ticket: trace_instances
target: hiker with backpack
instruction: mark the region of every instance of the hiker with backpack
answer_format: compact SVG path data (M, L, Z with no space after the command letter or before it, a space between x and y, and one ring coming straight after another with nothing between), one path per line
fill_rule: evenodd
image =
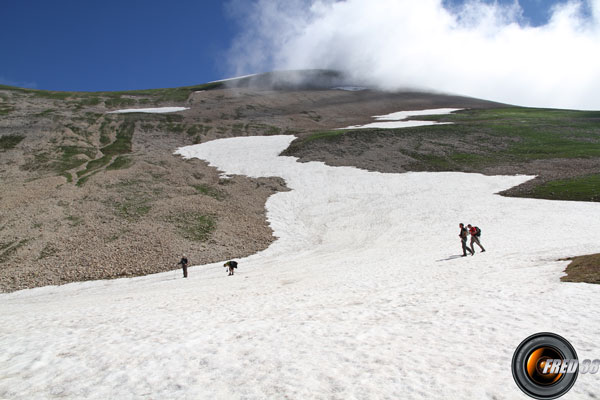
M459 235L461 242L463 253L463 257L467 255L466 251L468 250L471 254L473 257L474 253L468 245L467 247L467 242L468 230L465 228L463 223L460 223L459 226L460 230Z
M177 265L181 265L183 270L183 278L187 278L187 269L189 264L189 260L187 258L185 254L183 254L181 259L179 263L177 263Z
M470 244L472 253L474 253L474 243L478 245L481 249L481 252L485 252L485 250L481 244L480 242L481 230L477 226L473 226L470 224L468 224L467 227L469 231L471 237Z
M228 267L229 268L229 272L228 276L230 276L234 275L234 269L237 269L237 262L232 260L227 262L224 265L224 267Z

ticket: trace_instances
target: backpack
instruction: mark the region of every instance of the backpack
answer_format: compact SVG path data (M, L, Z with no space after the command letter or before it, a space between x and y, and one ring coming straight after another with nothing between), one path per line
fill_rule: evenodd
M235 261L230 261L229 263L230 267L237 269L237 262Z
M476 227L475 226L476 232L475 236L478 237L482 236L481 235L481 231L480 228Z

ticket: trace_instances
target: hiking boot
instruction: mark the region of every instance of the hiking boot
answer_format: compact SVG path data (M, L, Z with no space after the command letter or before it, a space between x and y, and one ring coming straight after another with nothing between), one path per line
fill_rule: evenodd
M485 249L482 249L481 252L485 252Z

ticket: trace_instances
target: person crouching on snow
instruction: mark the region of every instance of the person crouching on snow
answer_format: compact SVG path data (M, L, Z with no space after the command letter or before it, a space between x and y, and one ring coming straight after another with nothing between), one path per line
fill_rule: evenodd
M228 276L230 276L234 275L234 269L238 268L237 267L237 262L235 261L229 261L224 264L224 267L228 267L229 268L229 272Z

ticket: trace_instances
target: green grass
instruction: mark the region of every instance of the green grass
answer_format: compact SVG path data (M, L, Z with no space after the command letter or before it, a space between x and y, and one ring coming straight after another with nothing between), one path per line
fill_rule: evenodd
M62 153L58 159L51 162L53 168L57 173L62 174L69 170L76 168L88 161L85 158L77 156L85 155L89 158L95 157L96 153L96 149L90 147L68 146L59 146L59 149ZM40 163L44 164L43 161Z
M189 136L193 136L205 134L209 132L212 128L212 126L204 125L201 124L197 125L193 125L186 130L188 131L186 131Z
M51 151L44 151L34 154L33 159L29 159L22 169L31 171L44 170L50 170L61 176L64 176L68 182L72 182L72 175L68 171L78 167L89 161L87 159L96 157L97 150L92 147L86 147L67 145L63 145L52 149Z
M221 88L225 85L221 82L214 82L201 85L171 88L139 90L112 92L99 92L98 95L111 97L104 103L108 107L120 107L126 105L132 105L135 103L128 103L127 100L132 100L121 96L133 96L140 97L139 102L143 104L178 103L185 102L194 91L207 90L212 90Z
M180 103L186 101L194 91L218 89L224 87L224 82L214 82L200 85L172 88L140 90L105 92L65 92L38 90L0 85L0 90L8 90L15 92L52 100L67 100L78 109L87 106L94 106L99 104L103 101L107 108L119 108L141 104L148 105L164 103Z
M88 96L90 97L85 97L81 99L76 102L76 105L80 107L89 106L93 106L97 105L101 103L101 98L98 96Z
M454 169L462 164L473 168L489 166L512 162L527 162L532 160L562 158L593 158L600 157L600 112L593 112L520 108L500 108L488 110L469 110L448 115L415 117L414 119L451 122L455 124L384 130L383 129L341 130L317 132L303 139L294 141L291 148L299 149L306 146L315 145L324 140L339 140L346 136L366 143L373 137L387 137L391 136L410 137L422 141L437 141L441 143L440 138L454 138L455 145L448 145L444 154L435 154L423 152L416 149L421 162L429 162L434 166L443 166ZM479 147L477 153L466 153L460 144L465 142L475 143Z
M264 133L266 134L264 135L279 135L281 132L281 128L274 126L269 125L267 129Z
M165 123L160 125L160 128L170 133L180 134L186 131L186 125L182 123Z
M202 242L208 240L216 228L216 217L211 215L205 215L194 213L181 213L183 214L173 215L167 220L175 225L180 235L187 239Z
M29 94L37 97L49 99L54 100L63 100L78 94L75 92L50 91L31 89L17 87L5 85L0 85L0 90L8 90L25 94Z
M294 140L286 151L292 153L305 147L312 142L318 142L324 140L337 140L341 138L344 134L349 133L349 131L341 130L331 130L329 131L322 131L316 132L304 138ZM364 134L368 134L368 131L361 131L361 135Z
M464 135L475 134L487 136L498 141L504 139L507 145L505 149L500 149L496 151L485 152L483 157L477 158L480 164L492 164L501 159L510 159L520 162L526 162L532 160L559 158L594 158L600 156L600 112L537 109L523 108L506 108L489 110L472 110L453 114L439 118L441 121L456 122L450 129L462 131Z
M65 100L75 95L75 92L54 91L34 90L27 90L27 93L32 94L37 97L53 100Z
M22 135L13 134L8 135L0 136L0 150L4 151L13 149L26 137Z
M77 117L73 118L74 120L81 121L87 124L88 125L94 125L99 119L104 117L104 115L99 113L89 112L85 112L82 117Z
M113 203L113 207L117 215L126 219L134 221L138 219L143 216L147 215L151 209L150 199L142 195L136 195L121 201Z
M135 127L135 123L131 121L124 121L118 128L116 134L116 138L114 142L102 148L101 149L102 153L109 156L115 156L124 154L132 152L132 140Z
M106 155L105 155L100 158L89 161L86 165L86 168L83 170L77 171L77 176L80 177L86 174L103 167L109 164L112 159L112 156Z
M226 198L226 194L223 192L209 185L203 184L199 184L197 185L193 185L197 192L202 194L213 198L220 201L224 200Z
M304 144L305 143L315 140L323 140L338 139L348 131L340 130L331 130L329 131L322 131L311 135L304 140Z
M105 107L110 108L120 108L137 105L137 103L136 99L123 97L119 96L115 96L104 100Z
M64 172L60 175L67 179L67 183L72 183L73 179L72 174L68 172Z
M4 115L8 115L11 112L15 110L15 109L13 106L5 104L0 104L0 116Z
M65 127L69 128L72 132L81 137L87 139L91 137L92 136L92 132L80 126L72 124L66 124Z
M115 170L126 169L132 166L133 164L133 160L129 157L121 156L117 156L114 160L110 165L106 167L106 170Z
M194 136L202 132L202 125L193 125L186 130L186 133L190 136Z
M80 178L77 183L77 186L82 186L89 178L87 174L99 172L100 169L110 164L114 157L117 157L131 152L132 140L135 127L135 123L131 121L124 121L118 128L116 134L116 138L114 142L100 149L103 154L102 157L87 162L86 168L77 172L77 176ZM119 169L119 167L125 167L127 160L120 159L112 169Z
M106 119L102 121L102 122L99 129L100 131L100 136L99 140L101 145L108 145L111 141L111 129L110 127L111 121Z
M91 172L85 176L82 177L78 179L76 185L79 187L83 186L91 177L95 175L102 170L98 169L96 170Z
M600 174L592 174L576 178L551 181L536 187L533 192L533 196L539 198L549 198L561 200L590 201L600 201Z
M37 114L36 116L43 117L49 116L51 114L55 112L55 110L53 109L45 109L45 110Z
M242 123L237 123L232 126L232 133L236 135L238 135L242 133L244 126L244 124Z

